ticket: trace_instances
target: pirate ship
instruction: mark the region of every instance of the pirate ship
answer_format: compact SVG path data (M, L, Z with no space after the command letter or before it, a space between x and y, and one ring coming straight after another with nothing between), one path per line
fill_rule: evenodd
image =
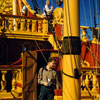
M54 10L53 15L53 19L49 20L41 15L43 14L38 14L39 9L37 3L35 3L34 8L36 10L32 10L32 9L26 0L0 0L0 100L37 100L38 95L39 91L39 86L37 83L37 76L39 68L46 65L47 61L49 57L57 57L57 66L55 66L59 77L59 82L61 87L59 89L55 89L55 93L54 100L81 100L81 99L85 100L89 99L90 100L100 100L100 88L99 90L100 82L100 78L99 69L100 64L99 59L100 61L100 55L99 51L100 45L97 39L97 33L100 28L80 26L79 21L80 16L79 11L79 0L56 0L58 5L64 4L64 9L58 7ZM86 35L86 30L90 28L93 33L93 40L89 41ZM22 1L28 9L27 16L22 16L22 9L21 5ZM82 31L82 38L80 42L80 28ZM24 24L26 20L27 24Z

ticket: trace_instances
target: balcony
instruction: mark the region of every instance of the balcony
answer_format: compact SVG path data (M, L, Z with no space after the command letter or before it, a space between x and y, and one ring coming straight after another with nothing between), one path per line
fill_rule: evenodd
M0 14L0 38L4 38L17 39L21 39L36 40L40 40L44 41L48 40L49 35L48 34L48 20L41 18L35 18L37 17L32 18L34 17L30 18L32 17L18 16L8 15Z
M21 65L12 65L14 66L10 65L2 65L0 66L1 78L1 83L0 81L1 85L0 88L1 86L0 95L0 100L15 100L16 97L16 100L21 100L22 96L22 80L21 69L22 69Z

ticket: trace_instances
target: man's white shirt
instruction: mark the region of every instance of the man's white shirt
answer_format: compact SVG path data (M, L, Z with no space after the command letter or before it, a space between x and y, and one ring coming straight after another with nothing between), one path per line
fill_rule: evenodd
M49 6L45 5L44 11L45 9L44 13L45 17L47 12L47 15L51 15L53 9L49 8ZM45 12L46 10L46 14Z

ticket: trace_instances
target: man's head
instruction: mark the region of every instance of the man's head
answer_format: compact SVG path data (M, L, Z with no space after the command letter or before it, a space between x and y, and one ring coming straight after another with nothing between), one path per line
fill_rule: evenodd
M23 1L21 4L22 8L24 5Z
M53 68L55 65L56 59L52 57L50 57L48 61L48 65L49 69Z
M50 5L50 1L48 0L46 0L46 5L50 6L48 5Z

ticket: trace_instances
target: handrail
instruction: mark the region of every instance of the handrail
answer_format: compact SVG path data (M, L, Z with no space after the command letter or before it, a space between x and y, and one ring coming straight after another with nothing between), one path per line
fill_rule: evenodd
M3 68L1 69L5 68L11 68L12 67L17 68L21 68L23 66L21 65L0 65L0 69ZM5 70L6 70L7 69L5 69Z
M0 13L1 18L2 17L6 17L17 18L22 18L26 19L24 18L28 19L41 20L46 19L44 20L49 20L45 17L46 18L42 18L35 16L31 17L23 16L13 15L9 15Z

